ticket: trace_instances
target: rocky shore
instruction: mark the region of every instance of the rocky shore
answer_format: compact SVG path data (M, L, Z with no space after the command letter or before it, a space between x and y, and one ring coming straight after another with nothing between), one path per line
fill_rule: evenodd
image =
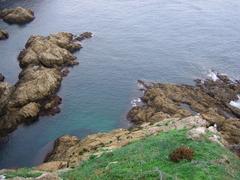
M76 39L74 35L70 33L61 32L44 37L45 36L31 36L27 42L24 49L21 52L18 57L19 63L22 70L19 75L19 80L14 86L6 82L0 82L0 136L3 137L17 128L19 124L32 122L37 119L39 115L48 114L52 115L60 111L57 106L61 103L61 99L56 94L61 84L62 78L64 74L62 70L74 65L78 64L77 59L72 53L81 49L80 41ZM79 36L85 37L85 33Z
M240 85L238 81L232 81L226 75L217 74L217 80L208 79L204 80L196 80L196 86L168 84L154 83L147 83L139 81L143 87L144 94L142 98L143 105L134 107L128 112L128 119L136 125L132 128L128 129L118 129L108 133L101 133L88 136L82 140L77 137L68 135L61 137L55 141L54 149L46 158L46 162L59 162L64 163L66 167L79 165L83 161L87 159L93 154L100 154L104 151L107 151L127 145L131 142L145 137L174 129L179 129L184 128L191 129L190 134L197 139L200 133L206 133L206 129L210 129L215 135L210 139L232 150L238 154L239 153L240 133L239 109L231 105L231 102L237 101L240 90Z
M129 129L116 129L111 132L107 133L101 133L90 135L83 139L73 136L66 135L57 139L55 142L53 151L46 157L46 161L48 165L57 162L63 164L65 168L68 167L74 167L80 164L91 156L99 156L103 153L110 152L115 149L125 146L134 141L142 139L146 137L156 135L162 132L167 132L174 129L176 130L183 129L191 129L191 132L189 133L189 137L195 139L200 138L201 136L209 131L213 132L213 135L209 137L209 140L216 142L222 145L227 145L227 143L215 129L207 121L203 119L199 116L192 116L185 118L168 118L158 122L152 123L144 123L137 127ZM199 132L199 128L204 130ZM39 166L43 168L43 165Z

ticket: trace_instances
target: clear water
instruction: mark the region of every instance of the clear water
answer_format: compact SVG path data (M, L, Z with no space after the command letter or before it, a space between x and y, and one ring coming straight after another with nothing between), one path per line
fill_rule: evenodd
M43 117L37 122L29 126L20 127L10 135L9 143L0 145L0 167L13 167L34 165L40 162L54 139L64 134L71 134L83 136L93 132L110 130L117 127L126 126L125 116L130 107L130 101L139 95L136 82L138 79L157 80L162 82L187 83L191 84L193 79L204 76L209 69L213 69L226 73L235 78L239 78L240 38L240 18L239 13L240 1L232 0L196 0L192 1L186 0L75 0L69 1L65 0L0 0L0 7L14 7L18 5L31 8L35 11L36 19L32 22L24 26L10 25L0 22L0 27L7 29L11 37L6 41L0 41L0 70L6 77L9 82L15 83L20 70L16 58L29 36L33 34L47 35L54 32L65 31L75 33L90 31L96 34L93 38L83 44L84 48L76 54L81 64L73 68L68 76L64 80L59 94L63 99L62 112L54 117Z

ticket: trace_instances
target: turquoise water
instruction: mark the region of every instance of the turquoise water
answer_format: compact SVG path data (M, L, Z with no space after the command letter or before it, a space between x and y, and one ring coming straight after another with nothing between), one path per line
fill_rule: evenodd
M47 151L51 146L51 142L63 134L74 134L82 137L90 133L101 131L107 131L115 128L129 126L125 116L131 106L130 101L139 96L136 83L138 79L166 82L192 84L195 78L204 77L210 68L225 73L235 78L239 78L240 36L240 18L239 13L240 1L232 0L197 0L193 1L183 0L89 0L73 0L69 1L59 0L10 0L0 2L0 8L20 6L32 8L35 12L36 18L33 22L24 26L10 25L0 21L0 27L7 29L11 37L6 41L0 41L0 70L6 77L7 81L14 83L20 71L16 58L30 35L35 34L47 35L54 32L65 31L75 33L90 31L94 33L94 37L83 43L84 48L75 54L80 61L80 65L73 68L63 82L59 94L63 99L62 109L61 113L53 117L41 117L39 121L29 126L20 127L10 135L9 143L0 145L0 168L9 167L30 166L40 163Z

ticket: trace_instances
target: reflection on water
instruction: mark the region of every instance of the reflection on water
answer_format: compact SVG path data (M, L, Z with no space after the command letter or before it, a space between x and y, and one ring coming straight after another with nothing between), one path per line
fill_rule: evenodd
M30 126L23 126L10 135L9 143L0 145L0 167L30 166L39 163L49 142L64 134L76 134L82 136L93 132L110 130L120 126L127 125L125 114L131 106L131 99L138 97L137 84L137 79L156 80L163 82L192 83L193 79L203 76L210 69L226 73L238 79L240 50L239 34L240 30L240 18L239 13L240 1L200 0L196 1L178 0L150 0L146 1L140 0L96 0L92 1L86 0L73 0L69 1L57 0L9 0L0 2L1 8L8 7L22 6L32 8L37 18L32 22L24 26L10 25L0 21L0 27L6 29L10 35L9 40L0 42L0 70L6 77L8 82L15 83L20 70L16 58L30 35L35 34L47 35L54 32L63 31L78 33L85 31L92 31L96 35L90 40L83 44L83 49L76 54L81 64L73 68L68 76L64 80L59 94L63 99L62 112L53 117L44 117Z

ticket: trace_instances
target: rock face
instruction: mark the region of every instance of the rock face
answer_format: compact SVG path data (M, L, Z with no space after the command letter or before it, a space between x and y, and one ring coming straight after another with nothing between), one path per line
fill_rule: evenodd
M83 161L88 159L91 155L100 156L104 152L108 152L126 145L136 140L142 139L145 137L158 134L160 132L166 132L170 130L177 129L188 129L200 127L204 127L209 126L208 122L199 116L191 116L184 119L176 118L165 119L163 120L152 124L150 123L145 123L135 128L131 129L117 129L111 132L107 133L101 133L90 135L83 139L82 140L77 137L73 136L66 135L57 139L55 142L53 151L47 156L46 161L48 162L53 161L60 161L67 162L69 167L78 165ZM224 143L220 137L219 141Z
M139 107L132 108L128 115L129 120L136 124L141 124L145 122L155 122L167 118L165 117L182 118L187 117L198 113L211 124L216 124L217 128L222 134L227 141L231 144L240 144L240 123L239 119L240 115L240 109L230 105L230 101L237 101L240 93L240 83L237 81L232 81L226 76L218 74L216 80L209 79L205 80L196 80L196 85L194 86L185 85L165 84L157 83L149 85L143 84L146 90L142 98L144 105Z
M2 29L0 29L0 40L3 40L8 39L9 35L8 32Z
M20 7L15 7L17 8L6 9L2 9L4 10L0 11L0 18L1 18L6 22L10 24L23 24L27 23L31 21L36 17L34 17L34 13L31 9L27 9Z
M7 83L1 82L4 78L0 78L0 136L4 136L16 129L19 124L32 122L32 121L37 119L39 115L53 115L61 111L58 106L61 102L61 98L55 95L60 87L62 79L62 69L77 64L76 58L72 53L81 48L79 41L76 41L71 33L66 33L62 32L45 37L41 36L34 36L30 37L25 46L25 48L19 55L18 59L22 70L19 76L19 81L13 86Z

